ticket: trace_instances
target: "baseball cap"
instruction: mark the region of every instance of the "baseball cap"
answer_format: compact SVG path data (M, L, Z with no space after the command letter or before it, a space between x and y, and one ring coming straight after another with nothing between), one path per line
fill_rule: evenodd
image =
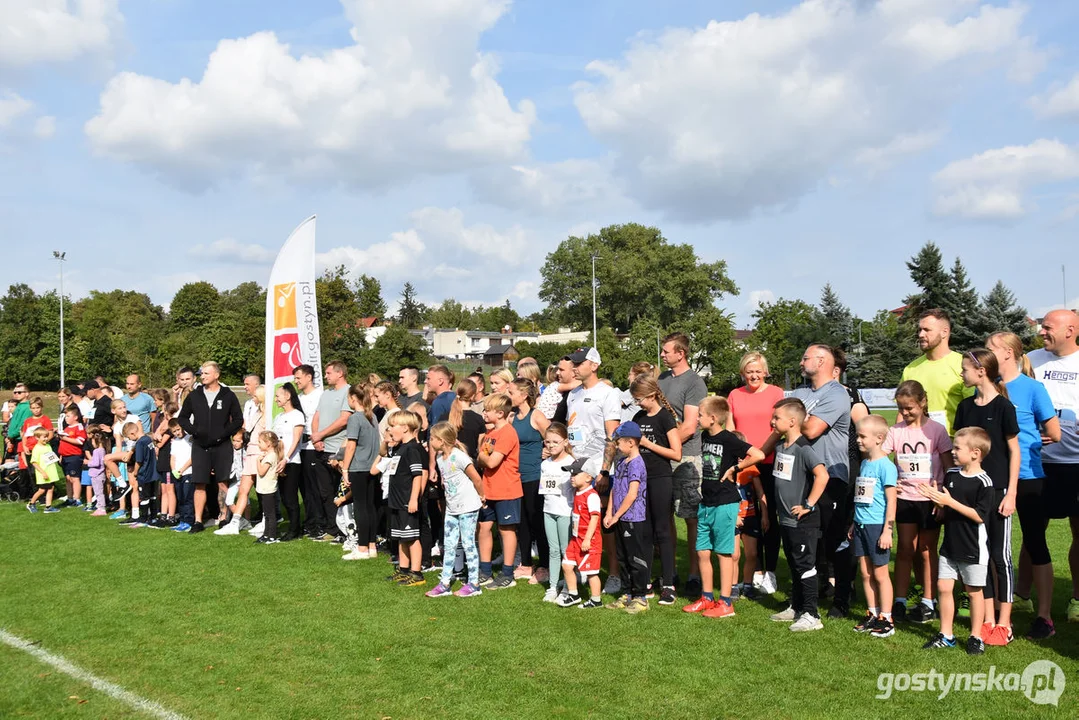
M579 348L571 354L570 353L569 358L574 364L578 364L587 360L596 363L598 366L601 362L601 357L597 350L593 347L589 347L585 348Z
M566 466L562 466L562 470L570 472L571 476L575 476L583 472L588 474L594 477L599 475L602 465L602 458L598 456L587 458L576 458L572 464Z
M642 439L642 432L640 426L636 423L632 421L626 421L617 427L612 436L614 439L625 438L631 438Z

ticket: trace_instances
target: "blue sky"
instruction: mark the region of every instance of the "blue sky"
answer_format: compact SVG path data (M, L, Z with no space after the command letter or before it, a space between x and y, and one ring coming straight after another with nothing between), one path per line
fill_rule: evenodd
M249 279L265 283L276 250L302 218L317 212L319 262L376 275L392 305L404 280L412 280L424 301L511 302L523 313L538 309L539 266L563 238L618 222L655 223L672 242L690 242L704 260L725 259L741 294L721 301L745 326L757 300L783 297L815 300L826 281L861 315L896 306L913 289L903 263L929 238L963 261L982 293L1002 278L1034 315L1063 302L1060 267L1073 257L1079 218L1079 52L1070 41L1079 26L1079 4L1058 2L1015 4L943 0L760 2L568 2L311 0L307 2L175 0L141 3L107 0L0 0L0 202L6 257L0 283L27 282L40 291L55 287L59 275L50 250L67 250L66 290L77 298L92 289L135 288L164 305L184 282L207 279L223 289ZM1073 263L1069 303L1079 305L1079 264Z

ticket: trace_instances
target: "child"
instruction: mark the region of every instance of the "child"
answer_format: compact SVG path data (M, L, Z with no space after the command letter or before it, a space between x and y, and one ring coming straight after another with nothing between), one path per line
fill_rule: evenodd
M86 431L82 423L82 415L77 405L72 404L64 408L65 424L58 434L59 442L58 454L60 458L66 481L67 496L73 506L81 506L83 457L87 438ZM86 503L87 509L93 505L89 496Z
M31 453L31 464L35 471L36 491L26 508L32 513L37 513L37 501L43 494L46 499L44 513L57 513L59 509L52 506L55 483L60 482L60 459L53 451L49 443L52 437L52 431L44 427L38 426L33 431L34 444Z
M791 622L790 631L805 632L823 629L817 609L816 547L820 534L820 514L815 507L828 485L828 475L824 463L800 431L807 414L805 406L798 398L786 398L777 402L773 409L771 427L783 440L776 446L773 474L776 480L777 515L781 531L781 537L793 584L790 607L769 617L774 622Z
M107 515L106 505L107 497L105 493L105 449L106 439L104 433L95 427L89 434L89 439L91 450L88 467L97 508L91 515L99 517Z
M445 496L444 532L445 536L441 580L437 586L425 594L429 597L450 596L459 543L463 546L465 561L468 571L468 581L455 594L459 597L470 597L482 594L479 584L479 559L476 537L477 524L482 501L482 480L463 444L458 442L456 429L448 422L439 422L431 428L429 441L431 448L436 454L436 464L441 475Z
M955 647L953 628L955 613L953 590L956 579L961 577L970 600L971 634L965 646L969 655L984 654L984 642L981 636L984 617L983 589L987 579L989 552L984 533L984 519L993 509L993 480L982 470L981 461L991 450L988 434L980 428L968 427L959 430L955 435L953 452L959 469L950 470L941 491L928 485L921 486L919 491L944 510L944 539L940 553L938 581L938 597L940 616L940 632L922 647L926 649Z
M161 496L158 515L149 522L148 526L154 529L172 528L176 523L175 519L176 507L175 479L172 474L171 451L171 443L172 435L169 428L169 421L177 416L180 407L166 397L162 402L163 411L157 415L155 429L150 435L155 442L155 447Z
M111 431L114 441L113 450L105 455L107 477L112 479L120 492L113 499L120 504L118 510L110 515L110 519L124 520L127 515L128 495L132 494L131 503L132 510L138 506L137 484L130 482L128 465L132 458L133 443L126 437L124 430L129 424L141 423L137 417L130 415L123 400L111 400L110 407L113 420ZM128 516L128 523L133 522Z
M143 528L146 524L143 519L148 519L150 497L152 493L152 484L156 478L156 464L152 439L144 433L142 422L122 423L121 430L126 442L125 447L130 448L125 452L124 462L132 464L127 474L130 488L131 515L127 518L122 520L117 524ZM130 415L126 417L137 417Z
M417 434L421 428L421 418L409 410L401 410L391 415L388 427L388 434L393 445L384 472L389 478L388 506L391 512L390 529L392 538L398 541L399 568L389 579L401 586L420 586L426 583L421 570L422 550L420 540L420 516L419 505L422 488L426 453L422 449L417 440Z
M549 586L543 597L544 603L557 601L562 560L568 547L574 496L570 473L565 469L575 460L569 451L568 430L563 423L552 423L545 434L544 447L548 458L542 462L539 492L543 497L544 526L549 548Z
M519 441L517 433L508 420L513 408L512 401L505 394L491 394L484 401L484 418L491 428L480 444L478 464L483 467L483 493L485 504L479 515L480 529L479 543L481 572L478 584L491 589L503 589L515 586L514 573L514 558L517 547L516 527L519 522L523 492L519 471ZM492 577L493 526L497 520L503 555L502 572L498 578Z
M755 598L756 590L754 583L758 558L758 543L769 528L769 519L767 501L760 478L760 472L756 466L751 466L737 474L736 481L741 499L735 533L736 537L733 556L735 578L738 578L738 566L742 550L744 550L744 560L741 587L736 583L732 588L732 598L744 597ZM736 430L733 434L742 441L746 441L745 436Z
M278 481L277 465L279 461L284 455L284 447L279 437L273 431L265 430L258 435L257 441L260 452L256 464L256 477L255 488L265 521L263 533L253 541L257 544L275 544L279 542L277 535L276 496Z
M615 466L612 481L611 499L607 506L604 527L615 528L615 543L620 569L622 594L605 607L609 609L623 609L632 615L648 610L647 596L650 581L653 550L650 524L647 520L647 471L639 450L641 431L637 423L630 421L620 424L613 434L620 456Z
M176 514L170 516L170 524L174 532L189 532L194 521L194 490L191 481L191 463L192 447L190 438L185 434L177 418L169 420L169 430L173 438L170 442L170 454L171 474L175 484L175 496Z
M596 458L588 459L582 458L563 468L570 473L572 486L575 492L571 522L571 534L562 568L565 577L566 591L555 600L560 607L568 607L580 603L580 608L589 609L601 607L601 584L599 576L602 556L602 542L600 529L601 503L599 496L593 486L594 477L599 474L599 462ZM582 603L578 593L577 571L582 579L587 578L590 592L590 599ZM596 470L594 475L589 469Z
M896 513L898 541L895 564L895 602L892 608L894 623L910 620L921 624L934 618L934 597L938 561L937 550L940 526L933 504L920 494L917 487L927 484L942 488L945 473L952 465L952 444L946 428L929 417L927 392L917 380L901 382L895 393L898 417L896 424L890 428L881 450L886 454L894 453L898 474ZM922 586L922 600L913 609L907 610L907 599L912 567Z
M699 423L702 430L702 498L698 514L698 531L695 550L697 554L702 586L702 595L698 600L683 607L683 611L689 613L703 613L705 617L718 618L733 616L735 612L731 603L732 587L735 575L734 549L736 528L741 500L735 475L747 467L755 465L766 457L762 451L741 440L725 429L730 408L724 397L709 396L699 404ZM711 556L713 552L717 555L720 574L720 599L715 600L714 579Z
M893 616L889 609L892 602L892 586L889 574L889 565L893 526L895 518L898 474L896 467L888 458L882 447L888 434L888 422L880 415L868 415L857 424L857 442L863 458L854 488L854 520L847 537L853 541L854 554L859 561L868 608L865 619L853 628L858 632L869 632L875 637L885 638L894 634Z
M52 431L53 427L51 420L43 414L43 399L36 396L29 400L31 415L23 421L21 430L20 457L20 468L24 469L30 466L30 458L37 441L34 430L40 426Z

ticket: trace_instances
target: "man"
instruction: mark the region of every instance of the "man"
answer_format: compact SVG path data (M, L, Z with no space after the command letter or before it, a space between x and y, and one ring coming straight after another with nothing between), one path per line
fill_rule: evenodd
M114 421L111 404L112 400L107 391L107 387L95 379L83 384L88 397L93 401L93 424L104 428L106 432L111 432Z
M567 404L568 393L581 384L574 371L574 365L569 356L564 356L559 361L556 367L556 382L547 386L537 402L536 408L549 420L566 424L568 412Z
M182 406L187 397L195 386L195 374L193 369L187 366L179 368L176 374L176 382L172 389L173 398L177 405Z
M835 584L833 604L828 616L832 618L846 617L849 611L854 570L851 548L847 540L849 525L849 443L851 408L851 398L836 378L836 358L832 348L821 343L808 346L801 360L801 370L809 385L795 390L793 396L803 401L808 414L800 430L825 464L829 479L827 488L815 507L808 510L820 513L820 529L824 552L818 553L817 571L821 580L828 577L827 568L829 564L834 568ZM779 437L774 431L761 449L767 455L773 451Z
M314 476L317 501L321 503L322 516L326 518L315 540L331 541L341 537L341 532L336 523L337 509L334 504L340 472L333 469L329 464L344 444L348 419L351 413L348 403L347 367L343 362L334 361L326 365L324 373L325 385L320 394L318 404L311 423L311 440L315 454Z
M609 502L610 488L610 468L613 458L613 442L609 441L620 421L621 413L620 394L618 390L602 382L596 373L601 363L601 356L594 347L578 349L568 357L579 385L567 394L567 424L569 439L575 457L580 459L596 458L601 460L601 471L595 482L596 489L600 494L603 507ZM617 595L622 591L612 532L614 528L603 530L604 551L608 559L608 580L604 592ZM609 458L605 456L609 442L612 449Z
M902 374L901 381L915 380L921 383L927 395L929 415L935 421L945 426L949 434L953 434L952 427L959 402L966 396L974 394L965 387L962 380L962 355L949 348L951 321L946 311L936 308L924 311L919 317L917 340L919 347L924 354L907 365Z
M444 365L434 365L429 368L426 375L425 387L436 396L430 407L429 420L430 425L447 420L456 398L454 389L455 374Z
M305 418L305 429L300 447L301 463L303 476L300 490L306 515L302 532L312 538L318 538L322 536L329 520L325 515L317 488L317 472L316 468L318 461L314 445L311 440L312 424L323 391L314 385L314 368L306 363L294 368L293 375L295 385L300 395L300 405ZM289 540L299 537L298 531L290 531Z
M17 383L13 390L13 398L16 402L14 409L6 416L7 426L7 435L5 445L5 451L7 455L17 455L19 448L24 421L31 416L31 411L29 406L28 389L24 383Z
M152 397L144 392L140 376L136 374L127 375L125 382L126 394L122 398L130 414L138 417L142 424L144 433L150 433L156 414L156 405Z
M696 549L698 508L701 498L702 460L699 427L699 404L708 394L705 383L689 364L690 341L685 334L678 332L665 337L661 346L661 361L669 368L658 377L660 387L675 413L682 442L682 460L673 464L672 496L674 501L674 514L684 519L687 527L687 552L689 556L689 574L684 590L686 596L692 598L699 596L702 590ZM677 538L672 515L672 535Z
M232 436L244 423L238 399L231 389L219 382L220 370L217 362L207 361L201 367L202 384L187 395L177 418L182 428L192 438L191 457L191 474L194 487L194 522L189 532L193 534L204 531L202 516L206 503L206 487L212 475L217 482L228 482L233 462Z
M424 402L423 393L419 386L420 378L419 370L414 366L409 365L402 368L399 372L398 380L400 391L400 398L402 408L406 409L415 402Z

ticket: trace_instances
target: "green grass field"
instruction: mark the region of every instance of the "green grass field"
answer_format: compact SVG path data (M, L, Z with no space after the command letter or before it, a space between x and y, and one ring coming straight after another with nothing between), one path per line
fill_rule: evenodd
M902 626L894 637L882 640L854 634L851 621L826 621L825 631L797 636L767 617L782 605L789 584L781 562L781 593L762 602L738 600L736 617L713 621L654 604L647 614L635 617L603 609L587 611L541 603L542 587L524 585L472 599L427 599L420 589L389 586L382 580L391 568L384 559L342 563L338 546L303 541L256 547L247 536L220 537L118 527L113 522L70 509L53 516L30 515L20 504L0 505L0 627L186 718L655 717L925 717L942 712L954 717L1075 716L1079 691L1079 624L1064 623L1063 611L1069 595L1066 566L1057 564L1057 636L1040 644L1018 639L1008 648L988 648L985 657L968 657L962 649L928 652L919 647L937 626ZM0 717L105 718L137 717L139 713L13 648L0 644ZM1062 667L1070 684L1057 707L1033 705L1021 692L954 693L940 700L932 693L900 693L878 701L878 673L891 672L1017 672L1043 658ZM1064 559L1068 541L1066 524L1055 522L1049 530L1054 557ZM1018 613L1015 627L1022 634L1032 618Z

